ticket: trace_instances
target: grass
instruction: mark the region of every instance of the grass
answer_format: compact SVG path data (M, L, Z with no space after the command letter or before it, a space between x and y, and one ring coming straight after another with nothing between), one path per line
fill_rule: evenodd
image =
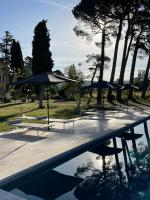
M4 132L9 131L13 129L15 128L7 124L9 123L6 122L0 122L0 132Z
M47 108L46 101L44 101L44 104L45 108L43 109L38 109L38 104L34 102L35 103L20 103L14 104L16 103L8 104L1 104L0 107L0 132L10 131L13 127L8 125L7 121L11 119L15 119L16 117L21 116L21 113L30 116L47 116ZM50 100L50 110L49 108L50 113L50 117L57 118L69 119L71 118L78 117L79 113L76 112L76 108L77 104L75 101L58 101ZM147 106L150 106L150 99L144 100L137 98L136 101L129 101L129 105L136 105L143 108L147 108ZM81 108L85 108L86 107L87 99L85 96L82 100ZM96 94L94 94L94 97L91 102L90 106L95 106L96 102ZM23 119L23 122L39 123L39 121L35 120L31 120ZM105 100L105 107L109 109L112 105L113 104L111 104ZM114 101L114 105L119 103ZM136 92L136 96L140 95ZM41 121L40 123L46 123ZM126 98L125 93L124 96Z
M8 125L7 120L14 119L17 117L21 116L21 113L30 116L47 116L47 109L46 102L44 102L44 104L45 108L41 109L38 109L38 105L36 103L32 103L14 104L4 104L0 105L0 132L8 131L12 129L12 127ZM55 102L54 103L51 99L50 104L50 110L49 108L50 113L50 117L59 118L63 118L67 119L77 117L79 116L79 114L75 112L76 104L77 103L73 101ZM34 122L36 123L40 121L33 120L31 121L30 119L30 122ZM22 120L25 122L29 122L29 120Z

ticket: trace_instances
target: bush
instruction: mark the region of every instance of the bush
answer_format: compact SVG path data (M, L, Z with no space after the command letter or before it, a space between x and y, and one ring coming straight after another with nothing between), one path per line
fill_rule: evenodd
M11 99L4 98L4 103L11 103Z

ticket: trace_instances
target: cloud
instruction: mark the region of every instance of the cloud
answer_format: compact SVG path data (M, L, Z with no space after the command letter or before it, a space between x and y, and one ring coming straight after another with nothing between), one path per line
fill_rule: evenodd
M70 3L65 5L57 2L53 0L31 0L33 1L45 4L51 6L58 8L59 8L59 9L56 14L56 15L61 13L65 10L70 10L72 8L72 4L76 2L77 1L79 0L74 1L76 0L72 1L74 0L70 1Z
M61 9L65 9L66 7L66 6L60 3L55 2L57 1L47 0L31 0L33 1L41 3L48 5L50 5Z

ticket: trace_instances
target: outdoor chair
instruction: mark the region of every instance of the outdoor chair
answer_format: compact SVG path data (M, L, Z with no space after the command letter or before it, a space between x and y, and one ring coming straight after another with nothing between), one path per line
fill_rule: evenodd
M37 124L29 123L24 123L22 124L20 119L20 123L19 120L13 120L15 121L11 120L10 119L10 123L13 127L14 126L18 128L25 128L33 130L37 130L37 136L39 136L39 131L41 130L45 130L43 129L48 128L48 130L53 128L55 125L53 123L47 124L39 124L41 125Z

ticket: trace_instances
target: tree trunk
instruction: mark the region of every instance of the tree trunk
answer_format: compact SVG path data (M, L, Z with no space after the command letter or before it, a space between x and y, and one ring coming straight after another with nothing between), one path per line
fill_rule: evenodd
M87 103L88 107L89 106L92 98L93 92L93 87L92 87L89 93L90 97ZM98 68L98 65L97 65L94 71L91 81L91 85L93 85L95 76Z
M110 83L113 83L114 81L115 74L116 68L117 59L118 53L119 43L121 38L122 26L123 21L121 19L119 26L118 34L117 35L115 47L113 60L112 71L111 72ZM109 89L107 97L109 101L111 100L112 90L113 89Z
M39 88L38 101L39 99L39 109L42 109L43 107L43 87L41 85Z
M140 38L140 36L142 32L140 32L140 34L138 36L136 43L134 52L133 56L131 69L130 78L130 82L129 82L132 86L134 82L134 75L136 63L138 51L139 42ZM130 88L128 96L129 99L133 99L133 90L134 89Z
M105 52L105 24L102 31L102 42L101 53L101 57L100 72L98 82L99 84L103 79L104 66ZM98 103L102 104L102 91L99 87L98 89L97 100L97 104L100 104Z
M125 66L124 64L125 68L128 60L128 59L131 47L134 36L133 33L130 39L130 41L128 47L126 56L125 61ZM125 70L124 71L125 73Z
M121 85L123 85L125 70L126 65L129 53L129 49L130 49L128 45L128 42L130 34L130 30L131 26L129 25L128 24L128 29L127 29L125 38L124 45L122 60L120 73L119 80L119 85L123 86ZM117 94L117 99L120 100L121 100L122 91L120 89ZM131 38L129 45L130 45L133 38Z
M145 98L146 93L148 85L147 86L149 72L150 68L150 54L149 57L148 62L146 70L144 77L143 86L141 97L141 98Z
M97 71L98 65L97 65L94 71L91 81L91 85L93 85L95 76ZM90 98L92 98L93 90L93 86L90 91Z
M138 49L136 46L133 57L131 70L130 75L130 82L128 82L132 85L133 85L134 79L134 74L136 62L138 50ZM129 99L133 99L133 89L131 88L130 87L128 97Z

